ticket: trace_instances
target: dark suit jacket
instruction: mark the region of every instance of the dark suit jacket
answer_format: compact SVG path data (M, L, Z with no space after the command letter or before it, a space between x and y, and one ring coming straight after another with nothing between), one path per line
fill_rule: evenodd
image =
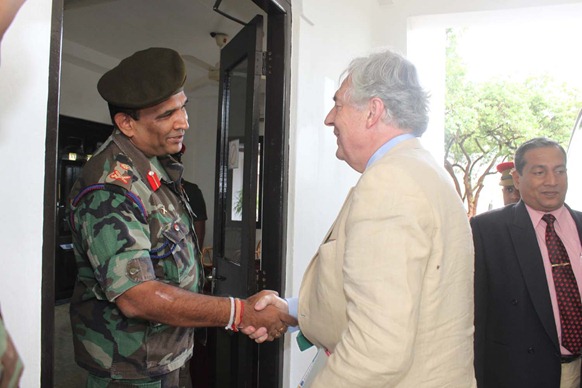
M516 205L511 205L476 216L471 220L475 249L475 368L478 388L536 388L559 388L561 370L558 338L541 254L532 223L524 203L520 201ZM582 230L582 213L568 209L576 222L579 235Z

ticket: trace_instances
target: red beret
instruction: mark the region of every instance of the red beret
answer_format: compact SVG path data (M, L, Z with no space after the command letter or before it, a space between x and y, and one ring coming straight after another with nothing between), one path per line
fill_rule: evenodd
M499 173L501 173L506 170L514 168L514 162L512 161L507 161L509 162L504 162L497 165L496 168Z

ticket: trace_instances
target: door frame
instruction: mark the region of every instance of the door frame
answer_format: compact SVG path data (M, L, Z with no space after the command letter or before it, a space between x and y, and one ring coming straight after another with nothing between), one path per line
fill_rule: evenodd
M262 270L265 274L267 289L277 290L281 295L285 295L288 186L290 98L291 48L291 0L252 0L267 13L267 45L266 49L267 75L265 103L265 127L263 149L263 169L262 257L270 259L262 261ZM263 344L258 347L258 388L283 387L283 360L284 340L279 340Z
M56 232L58 224L58 217L56 205L57 201L57 169L60 81L62 57L62 39L64 0L53 0L52 9L51 34L49 65L49 75L47 113L47 127L45 145L45 171L43 217L42 270L41 295L41 374L40 379L41 387L53 388L54 378L54 358L55 280Z
M291 0L251 0L267 14L267 71L265 120L263 218L263 256L271 258L262 265L266 275L266 287L275 290L284 296L285 286L288 182L288 163L290 83L291 33ZM54 310L55 288L54 274L57 216L56 208L59 107L64 0L52 0L52 10L47 119L43 216L42 274L41 295L41 387L52 388L54 383ZM259 353L259 387L282 387L283 367L283 340L261 345Z

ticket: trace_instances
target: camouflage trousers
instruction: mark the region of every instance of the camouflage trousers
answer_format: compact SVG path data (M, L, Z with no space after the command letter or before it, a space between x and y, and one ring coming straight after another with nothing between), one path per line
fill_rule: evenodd
M188 366L190 362L187 362L184 366L176 370L165 375L154 378L134 380L117 380L108 378L104 378L89 374L87 381L86 388L191 388L190 375Z

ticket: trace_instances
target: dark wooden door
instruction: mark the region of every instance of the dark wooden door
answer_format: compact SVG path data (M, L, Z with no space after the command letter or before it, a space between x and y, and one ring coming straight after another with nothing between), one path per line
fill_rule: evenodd
M259 110L262 69L262 16L258 15L239 32L221 51L217 152L213 257L213 294L220 296L234 296L244 298L257 292L255 260L256 230L259 213L258 206ZM216 355L216 366L215 379L217 387L256 387L257 375L257 345L245 336L219 329L216 333L215 351Z

